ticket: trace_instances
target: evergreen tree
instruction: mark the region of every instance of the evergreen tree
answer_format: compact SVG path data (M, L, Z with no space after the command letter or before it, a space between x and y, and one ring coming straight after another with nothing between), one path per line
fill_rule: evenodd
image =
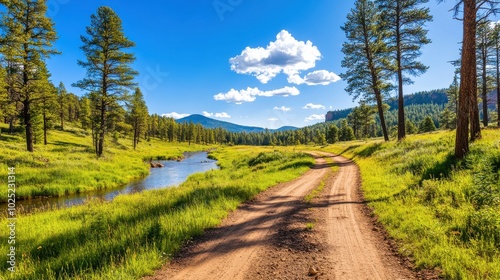
M40 101L35 104L34 108L35 114L38 114L41 119L41 124L43 133L44 145L48 145L47 136L47 132L51 124L52 118L53 120L55 110L54 109L56 106L57 90L53 84L49 80L50 74L44 66L41 70L43 78L37 82L36 87L38 91L38 95L40 96Z
M61 81L57 88L57 98L58 108L60 123L61 130L64 130L64 120L66 115L66 111L67 103L66 105L67 96L68 94L64 85Z
M41 99L40 92L34 84L44 79L42 71L44 67L44 59L58 52L51 46L57 38L53 22L46 15L47 10L46 1L28 0L0 0L0 4L4 5L6 9L0 24L3 30L2 43L0 50L5 58L10 64L10 69L18 78L15 84L11 89L16 102L22 103L22 116L24 123L26 134L26 145L28 151L33 152L33 125L32 120L33 108L33 104Z
M427 116L420 124L419 128L419 132L422 133L434 131L436 130L436 126L435 126L434 122L430 116Z
M381 14L383 28L387 30L386 35L386 41L392 58L391 60L390 69L397 78L398 86L398 140L402 140L405 136L405 116L404 107L403 84L413 83L406 75L416 76L425 72L429 68L416 60L421 54L420 49L423 45L431 43L427 36L427 31L423 27L425 23L432 20L429 8L423 8L422 5L427 3L429 0L377 0Z
M86 130L90 128L91 128L91 105L90 100L89 98L84 96L79 99L79 106L81 110L80 115L80 120L82 129Z
M330 124L328 127L327 137L327 141L329 144L333 144L339 141L339 130L337 126L333 124Z
M108 120L109 114L113 106L124 99L124 91L134 86L133 80L137 73L129 66L135 59L133 54L123 51L136 45L125 37L123 30L121 21L117 14L109 7L99 7L96 14L91 16L91 24L87 28L87 36L80 36L83 43L82 49L86 57L86 61L79 60L78 64L87 70L86 77L73 85L89 92L92 96L92 105L96 107L93 111L93 116L96 121L93 131L96 142L96 155L100 158L104 149L104 139L107 132Z
M489 66L492 60L491 53L493 45L493 41L491 39L491 28L489 27L490 21L483 20L478 26L476 31L478 67L477 71L479 79L481 86L481 91L483 110L483 124L486 128L488 125L488 102L487 98L488 90Z
M411 120L407 119L406 122L406 127L405 125L406 131L406 133L410 135L410 134L414 134L418 132L418 128L416 126Z
M497 99L497 126L499 126L500 128L500 24L496 23L495 22L492 32L492 37L494 52L494 58L495 80Z
M355 137L354 132L352 128L348 126L347 120L343 119L341 123L341 127L339 133L339 140L342 141L350 141L355 139Z
M455 129L457 121L458 103L458 99L459 87L458 76L456 72L453 81L449 88L445 91L449 102L445 105L445 109L441 112L440 117L440 127L444 129Z
M469 153L469 123L470 125L470 140L473 141L481 136L479 124L479 116L477 100L476 51L476 35L477 23L486 18L492 13L498 12L498 1L488 0L483 0L479 1L473 0L457 0L454 10L455 18L461 11L463 14L463 34L461 58L460 75L459 106L457 117L457 130L455 144L455 155L457 159L462 159ZM439 3L444 0L438 0Z
M137 145L142 134L146 131L147 127L148 109L144 100L143 95L139 88L136 88L133 97L132 95L132 100L129 106L130 113L129 114L129 122L132 126L133 132L133 144L134 150Z
M357 0L355 3L355 8L351 10L347 17L347 22L341 28L346 33L347 41L343 45L342 51L345 56L341 63L342 67L348 69L346 73L341 74L341 77L346 80L348 85L346 90L349 94L353 94L356 100L362 93L365 100L375 100L385 141L389 141L388 133L384 116L383 101L383 94L388 92L390 85L388 82L391 73L386 70L388 62L388 50L384 40L385 35L380 28L380 15L377 11L375 4L370 0Z
M0 118L4 118L2 119L7 120L11 114L11 110L13 109L12 103L13 104L10 99L8 88L6 81L7 77L6 69L4 67L0 67ZM0 129L0 135L2 134L1 127Z

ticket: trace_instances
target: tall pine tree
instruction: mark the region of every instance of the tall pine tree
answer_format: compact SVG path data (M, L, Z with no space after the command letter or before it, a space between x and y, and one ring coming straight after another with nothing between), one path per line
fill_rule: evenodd
M58 52L51 46L57 38L53 23L46 15L47 10L46 1L30 0L0 0L0 3L6 7L6 11L3 15L1 23L4 33L0 50L9 64L10 68L11 74L17 77L12 85L12 95L16 101L22 104L22 117L25 125L27 150L33 153L33 125L32 120L33 108L33 104L42 98L40 92L35 84L44 79L43 69L45 66L43 60Z
M73 85L89 92L92 105L96 107L92 111L94 115L95 124L93 130L96 150L96 154L99 158L103 154L105 137L107 130L107 122L111 108L124 99L126 90L131 88L136 84L132 81L138 73L132 69L130 65L135 59L134 54L123 51L136 45L124 35L121 19L110 7L99 7L96 14L91 16L91 24L87 27L86 36L80 36L83 43L82 49L86 57L86 61L79 60L78 64L87 70L86 77Z
M421 54L420 50L423 45L431 43L427 36L427 30L423 28L426 23L432 20L429 9L421 6L429 1L427 0L377 0L378 7L381 12L381 16L383 28L387 30L385 39L392 58L391 60L390 69L397 78L398 86L398 140L402 140L406 137L403 85L413 83L408 76L417 76L424 73L429 68L416 60Z
M341 77L347 81L348 85L346 91L356 99L362 94L366 100L375 100L377 107L383 134L385 141L389 141L388 133L384 116L383 101L383 94L388 92L390 85L388 82L391 73L387 71L388 59L388 51L387 46L384 41L385 33L380 28L380 15L373 1L369 0L357 0L354 7L347 16L347 22L341 28L346 33L347 41L343 45L342 51L345 56L341 63L342 67L347 68L346 73L341 74Z
M463 33L460 74L459 102L458 106L457 123L457 128L455 144L455 155L457 159L462 159L469 153L469 129L470 127L470 140L473 141L481 136L479 124L479 116L477 98L477 81L476 68L477 64L476 57L476 37L477 23L486 18L492 13L498 13L498 1L488 0L458 0L454 8L454 14L456 18L462 11ZM444 0L438 0L439 3Z

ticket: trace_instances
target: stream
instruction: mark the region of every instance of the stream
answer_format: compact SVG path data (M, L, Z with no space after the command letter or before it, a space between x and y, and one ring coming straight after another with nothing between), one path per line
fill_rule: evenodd
M119 188L96 191L57 197L41 197L24 200L16 200L16 209L24 213L39 210L69 207L82 204L88 199L97 198L110 201L118 195L135 193L143 191L177 186L184 182L191 174L203 172L218 168L216 161L208 158L208 152L185 152L183 161L153 161L163 163L164 168L151 168L148 176L131 182L127 185ZM0 206L0 210L5 213L7 208L7 204L3 202Z

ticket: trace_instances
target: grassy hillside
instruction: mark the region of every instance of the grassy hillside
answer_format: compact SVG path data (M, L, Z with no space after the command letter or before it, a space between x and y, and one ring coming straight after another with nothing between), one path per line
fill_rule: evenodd
M454 163L453 156L454 133L442 132L413 136L399 143L395 142L385 143L376 141L364 142L353 142L325 147L324 150L335 152L354 159L360 166L365 197L378 216L380 221L400 244L400 252L413 258L418 268L438 268L446 279L500 279L500 130L487 129L483 131L483 139L478 141L471 146L471 152L465 160Z
M26 152L24 136L22 132L14 135L10 135L4 132L0 137L0 168L5 171L10 167L15 167L17 175L17 198L24 198L38 196L60 196L66 194L87 192L94 190L117 187L125 184L134 178L139 178L149 174L149 167L148 162L150 158L159 159L170 159L182 157L184 151L199 151L209 148L205 146L183 143L171 143L155 140L141 142L134 151L130 139L119 139L115 141L109 136L104 156L98 160L94 153L91 136L81 129L69 128L65 131L49 131L48 138L49 145L45 146L40 144L36 145L33 153ZM0 202L6 202L6 195L1 195ZM6 131L6 125L0 124L1 130Z

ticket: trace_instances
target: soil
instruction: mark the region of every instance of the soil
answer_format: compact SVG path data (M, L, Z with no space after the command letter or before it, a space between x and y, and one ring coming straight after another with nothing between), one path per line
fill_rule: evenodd
M395 244L377 222L371 211L364 202L360 189L360 176L358 167L352 162L342 157L324 153L312 153L315 157L316 163L314 167L296 180L273 187L238 208L218 228L207 230L203 236L189 243L168 263L154 275L144 278L145 280L160 279L309 279L404 279L433 278L433 274L417 274L412 270L410 261L398 255ZM325 183L324 189L309 203L303 199L323 182ZM324 157L330 157L340 169L334 174Z

